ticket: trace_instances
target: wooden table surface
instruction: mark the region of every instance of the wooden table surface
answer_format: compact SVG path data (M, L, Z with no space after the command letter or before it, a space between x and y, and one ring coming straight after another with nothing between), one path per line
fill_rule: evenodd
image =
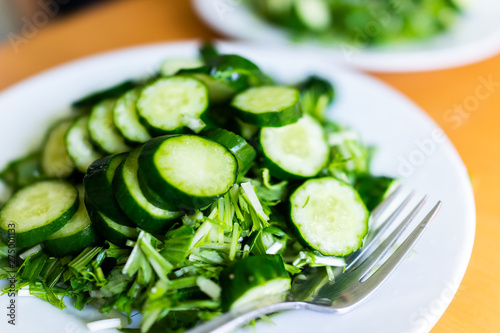
M468 168L473 181L477 210L477 228L474 248L469 267L457 294L444 315L433 329L432 333L455 332L500 332L500 255L500 184L499 170L500 150L496 145L500 143L500 56L480 63L455 69L421 73L401 74L372 74L400 91L421 106L443 128L454 144ZM217 38L221 37L200 22L191 9L187 0L174 1L158 0L116 0L97 5L55 21L45 27L38 28L30 35L14 44L7 42L0 43L0 91L22 80L42 71L69 61L97 53L124 47L157 42ZM484 80L494 82L484 85Z

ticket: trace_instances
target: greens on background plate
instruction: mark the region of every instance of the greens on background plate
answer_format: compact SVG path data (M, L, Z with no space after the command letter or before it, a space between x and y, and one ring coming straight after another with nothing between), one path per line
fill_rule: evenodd
M244 3L263 19L272 24L284 29L289 33L291 38L297 41L311 39L318 40L325 44L332 43L366 44L371 45L398 43L424 39L431 37L447 30L455 23L461 12L461 7L457 0L434 0L412 1L384 0L363 0L359 1L345 0L245 0Z

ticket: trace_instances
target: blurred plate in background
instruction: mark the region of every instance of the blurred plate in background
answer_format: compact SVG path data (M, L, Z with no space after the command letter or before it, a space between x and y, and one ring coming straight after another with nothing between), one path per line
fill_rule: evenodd
M498 16L500 12L500 1L494 0L475 0L466 5L462 16L450 31L425 41L420 41L408 44L375 48L348 46L328 46L313 42L303 42L299 44L290 40L286 32L281 29L271 25L258 17L240 0L192 0L193 5L201 18L214 29L223 34L234 38L270 44L274 46L301 46L300 51L313 52L326 58L330 61L347 63L361 69L380 72L407 72L433 70L455 67L480 61L488 58L500 52L500 20Z

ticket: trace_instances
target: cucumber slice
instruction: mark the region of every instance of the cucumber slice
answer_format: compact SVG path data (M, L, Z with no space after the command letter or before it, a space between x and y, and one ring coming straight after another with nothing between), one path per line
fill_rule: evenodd
M313 177L318 174L327 163L329 156L329 148L324 133L323 129L319 122L310 116L305 115L299 121L293 124L278 128L262 128L259 139L262 152L264 156L264 166L268 168L273 176L282 179L292 179Z
M45 251L50 255L57 257L61 257L79 252L88 246L92 246L98 242L99 237L92 224L84 203L84 198L85 194L82 186L79 190L79 206L76 213L66 225L46 239L42 244Z
M88 124L90 138L97 147L104 152L110 154L116 154L129 151L130 147L126 144L123 136L119 132L115 126L113 120L113 111L115 107L115 100L105 100L94 106L91 112Z
M239 261L228 267L221 273L220 280L220 284L222 288L221 303L223 311L227 311L236 309L263 298L272 297L283 295L291 288L291 279L285 268L280 255L254 255Z
M138 237L139 233L137 229L122 225L115 222L111 219L102 213L97 210L86 198L85 203L89 216L93 224L99 233L107 240L117 245L122 246L126 245L127 240L134 240Z
M194 209L204 207L225 194L234 185L238 172L238 162L232 153L224 146L208 139L192 135L172 135L151 140L145 144L139 158L139 179L146 190L146 197L154 204L161 208L169 210Z
M160 79L145 87L142 91L137 102L138 113L141 119L147 126L151 134L156 135L181 131L186 126L194 119L199 119L202 114L208 107L208 94L207 87L200 81L196 79L188 77L171 77Z
M126 154L121 154L117 155L113 155L102 158L94 162L88 169L88 171L83 180L87 198L97 210L115 222L122 225L135 227L135 225L122 210L115 199L112 182L115 172L120 164L125 158Z
M113 181L115 197L118 203L128 217L138 225L142 229L148 232L155 233L165 233L172 225L174 220L182 215L182 213L162 209L149 202L144 195L140 187L138 177L138 159L143 147L138 147L129 153L126 159L120 165L116 171L115 176Z
M140 90L136 89L128 92L117 100L113 113L114 124L123 137L130 142L135 143L143 143L151 139L151 137L144 126L140 122L136 107L136 102L140 94Z
M45 175L49 177L60 178L65 178L71 175L75 168L75 166L67 151L65 141L66 134L73 123L73 120L68 119L57 123L50 129L43 148L41 158L41 167Z
M16 242L16 246L19 248L31 247L43 241L60 229L72 218L78 208L78 193L75 187L68 183L61 181L51 180L49 181L41 181L28 186L16 192L4 206L0 212L0 230L1 236L4 241L10 236L14 235Z
M369 213L358 193L349 185L331 177L308 180L295 191L290 198L292 223L303 245L315 250L324 255L331 256L345 256L359 249L368 230L368 223Z
M238 172L240 176L245 174L251 166L256 157L256 152L254 148L244 139L238 135L234 133L224 129L213 129L204 132L203 135L208 138L212 140L221 144L227 148L234 154L238 161Z
M191 69L200 67L204 65L203 61L199 59L177 58L171 58L173 59L168 59L163 62L160 68L160 74L163 76L172 76L179 72L180 70L185 69Z
M253 125L265 127L279 127L294 123L300 118L302 113L299 106L299 91L295 88L280 86L261 86L263 87L250 88L235 96L231 103L237 116L246 123Z
M74 124L70 127L66 135L66 147L68 154L79 171L85 173L92 162L100 158L102 155L94 149L89 137L88 126L89 116L82 116L76 120Z

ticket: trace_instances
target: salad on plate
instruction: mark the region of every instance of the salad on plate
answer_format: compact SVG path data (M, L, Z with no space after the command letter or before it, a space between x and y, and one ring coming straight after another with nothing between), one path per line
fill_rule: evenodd
M245 0L244 2L255 14L268 23L285 30L291 39L298 41L307 40L316 40L325 44L337 44L341 43L375 45L392 44L427 39L450 29L458 19L462 10L462 6L457 0L396 1L392 0L361 1L343 0L338 1L322 0Z
M13 268L17 269L15 292L39 297L64 310L67 297L73 298L76 309L93 306L104 313L115 312L130 316L141 315L140 328L141 332L181 332L221 314L269 296L285 298L294 278L313 267L325 270L332 281L342 270L346 257L360 248L368 231L370 213L395 187L397 180L390 177L372 175L369 161L375 150L363 143L358 133L328 119L324 114L336 98L333 84L318 76L306 77L301 83L277 82L250 60L235 54L221 54L210 43L201 46L199 59L167 59L155 75L123 83L74 102L72 116L54 121L39 149L8 164L0 174L0 178L13 194L0 205L0 279L9 277ZM114 328L132 330L119 323ZM99 328L99 321L91 327Z

